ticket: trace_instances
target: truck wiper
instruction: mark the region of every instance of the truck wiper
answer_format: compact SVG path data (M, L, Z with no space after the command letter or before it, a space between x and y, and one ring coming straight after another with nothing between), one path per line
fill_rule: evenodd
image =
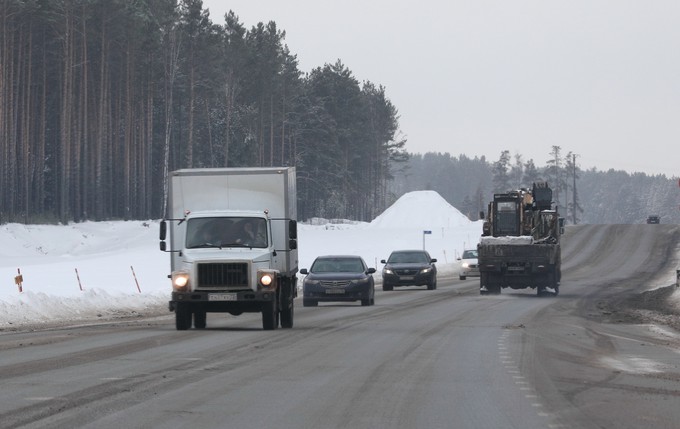
M203 244L199 244L189 247L193 249L198 248L222 248L222 245L218 244L208 243L201 243Z

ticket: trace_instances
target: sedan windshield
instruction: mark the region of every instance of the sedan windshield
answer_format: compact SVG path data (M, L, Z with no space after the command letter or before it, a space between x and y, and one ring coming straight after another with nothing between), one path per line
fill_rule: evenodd
M360 273L366 271L360 259L342 258L318 258L313 264L311 268L311 273L333 273L337 272L356 273Z
M462 259L474 259L478 257L477 252L476 250L467 250L463 252Z
M390 263L430 263L430 260L425 253L421 252L401 252L399 253L393 253L390 257L388 261Z

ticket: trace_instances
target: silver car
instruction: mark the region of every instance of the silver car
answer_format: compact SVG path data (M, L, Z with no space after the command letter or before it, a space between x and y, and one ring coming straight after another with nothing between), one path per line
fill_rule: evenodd
M459 276L460 280L465 280L467 276L474 277L479 277L480 275L478 263L478 254L476 249L472 249L468 250L464 250L462 256L457 259L460 261L460 267Z

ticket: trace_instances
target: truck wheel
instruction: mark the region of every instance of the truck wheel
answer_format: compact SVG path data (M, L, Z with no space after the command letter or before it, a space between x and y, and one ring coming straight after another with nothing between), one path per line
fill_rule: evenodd
M280 320L281 328L288 329L292 328L294 323L294 307L291 303L289 308L282 309L280 316Z
M205 311L197 311L193 313L194 321L194 327L197 329L205 329L207 325L207 315Z
M264 303L262 309L262 321L264 330L275 330L278 326L278 313L277 304L276 300Z
M177 303L175 307L176 329L179 330L187 330L191 327L192 319L192 314L187 305L181 303Z
M488 279L488 275L485 273L481 273L480 276L480 295L488 295L489 291L487 287Z
M282 290L282 298L281 296L282 308L280 314L280 323L282 328L288 329L293 327L294 319L294 304L293 295L290 286L284 286Z

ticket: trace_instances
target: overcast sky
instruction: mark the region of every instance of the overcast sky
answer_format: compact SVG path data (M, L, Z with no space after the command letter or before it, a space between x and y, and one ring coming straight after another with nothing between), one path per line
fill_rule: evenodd
M303 73L340 59L360 82L368 81L385 86L389 98L399 111L401 132L406 139L409 153L446 152L497 161L503 149L522 156L525 161L531 158L539 166L544 166L553 146L561 146L563 156L573 151L581 168L613 169L680 177L680 3L676 0L573 0L567 1L545 0L446 0L342 0L203 0L214 23L224 23L224 14L231 8L248 29L260 22L276 21L278 28L286 32L285 41Z

